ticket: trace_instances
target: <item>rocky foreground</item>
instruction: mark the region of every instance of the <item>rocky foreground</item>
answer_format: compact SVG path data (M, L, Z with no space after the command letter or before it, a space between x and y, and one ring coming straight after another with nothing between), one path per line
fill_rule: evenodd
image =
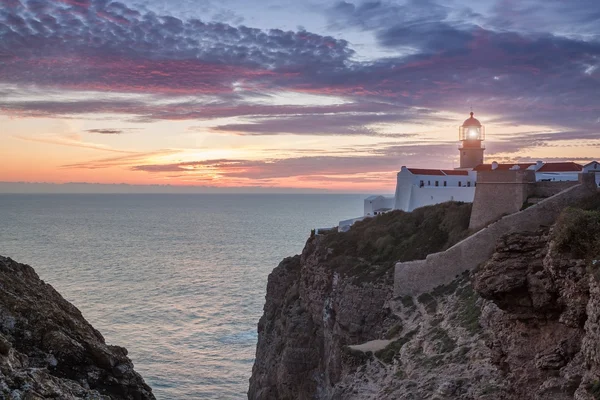
M125 348L107 345L102 335L87 322L77 308L65 300L56 290L42 281L31 267L0 256L0 399L18 399L29 400L51 398L64 400L77 399L98 399L107 400L118 399L137 400L154 399L151 389L134 369Z
M259 336L256 359L248 393L250 400L285 399L437 399L508 400L559 399L600 400L600 260L600 203L593 201L565 211L553 226L509 235L499 241L494 255L483 265L428 293L413 297L394 298L388 259L422 258L422 253L442 250L466 235L464 210L447 205L434 206L411 217L401 212L372 219L361 225L350 235L338 233L310 238L301 256L286 259L270 274L264 313L258 325ZM388 252L389 258L376 256Z

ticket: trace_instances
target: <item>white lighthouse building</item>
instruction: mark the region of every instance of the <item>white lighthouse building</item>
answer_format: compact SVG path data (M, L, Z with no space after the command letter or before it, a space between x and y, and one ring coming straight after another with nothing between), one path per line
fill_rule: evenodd
M379 195L371 196L364 200L364 213L362 217L341 221L339 227L341 231L347 230L354 222L394 210L412 211L420 207L451 201L473 202L474 198L478 172L526 169L535 171L536 181L577 181L582 171L598 171L597 180L600 185L600 164L595 161L583 166L573 162L547 163L539 160L535 163L501 164L494 162L490 164L484 164L485 138L485 128L471 111L470 115L459 128L459 168L453 169L434 169L401 167L397 175L396 189L394 197L387 197Z
M364 216L374 216L393 209L408 211L424 206L450 201L457 201L472 202L474 197L476 174L472 169L483 162L485 131L484 127L475 117L472 111L469 117L459 128L459 144L460 168L452 170L436 169L410 168L403 166L397 176L397 183L394 197L374 196L365 199L364 210Z

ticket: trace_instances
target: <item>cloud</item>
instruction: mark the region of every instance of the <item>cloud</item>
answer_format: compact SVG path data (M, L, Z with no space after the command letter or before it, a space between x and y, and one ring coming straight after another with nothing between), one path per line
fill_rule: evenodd
M458 2L451 8L433 0L399 3L388 1L342 1L325 11L333 28L359 30L374 37L381 48L394 50L395 56L368 60L360 59L347 40L301 30L260 29L159 14L119 3L102 0L25 1L1 0L6 7L0 12L0 83L82 93L89 91L105 94L77 101L50 99L26 100L14 97L0 101L0 113L28 117L106 113L117 113L139 122L162 120L202 120L244 116L244 122L216 123L215 132L255 135L293 134L382 135L376 124L431 123L441 111L466 113L471 104L479 115L497 115L496 124L548 126L548 135L529 138L536 141L566 140L558 132L581 132L587 136L598 131L600 110L600 28L593 22L600 12L596 1L576 0L574 6L557 0L545 2L530 0L519 2L496 1L492 11L483 16ZM257 104L250 95L275 93L283 91L337 97L345 104L333 106L290 106ZM558 26L578 26L577 35L551 31L549 22L558 21ZM124 100L114 93L141 93L147 98ZM427 118L416 113L428 109Z
M122 156L112 157L78 163L64 165L60 168L67 169L101 169L113 167L120 167L134 165L148 160L148 158L172 155L179 153L179 150L165 149L147 152L138 152L132 153Z
M96 133L106 135L118 135L123 133L123 130L119 129L89 129L85 132Z
M381 133L376 129L368 125L373 124L411 122L420 121L417 113L408 113L388 114L374 113L346 114L338 113L324 115L279 116L275 118L261 119L248 123L220 125L211 129L214 131L235 133L245 135L276 135L283 134L306 135L356 135L395 138L407 138L415 135L406 133ZM433 115L430 120L432 122L438 119Z
M37 136L15 135L14 137L25 141L42 143L73 147L83 148L115 153L124 153L129 154L134 152L116 149L115 149L105 145L87 142L82 141L78 135L72 135L65 134L61 135L51 135Z
M257 83L272 84L272 75L284 79L300 72L303 68L319 66L328 68L341 67L353 53L345 41L302 31L262 30L243 26L237 27L218 22L205 22L195 19L184 20L166 15L160 16L150 12L143 14L120 3L101 1L66 0L61 2L50 1L44 6L36 0L0 13L0 52L8 54L6 62L0 66L1 76L10 76L11 83L27 83L33 81L39 85L75 89L174 94L228 93L233 91L233 82L248 79Z

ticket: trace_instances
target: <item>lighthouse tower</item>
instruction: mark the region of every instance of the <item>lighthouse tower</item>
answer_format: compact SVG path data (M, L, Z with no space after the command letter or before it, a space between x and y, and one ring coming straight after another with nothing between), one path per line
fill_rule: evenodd
M483 125L474 117L474 113L470 112L470 118L466 119L462 126L459 127L459 139L461 143L459 147L460 157L460 169L464 169L473 168L480 164L483 164L483 155L485 148L482 142L485 140L485 130Z

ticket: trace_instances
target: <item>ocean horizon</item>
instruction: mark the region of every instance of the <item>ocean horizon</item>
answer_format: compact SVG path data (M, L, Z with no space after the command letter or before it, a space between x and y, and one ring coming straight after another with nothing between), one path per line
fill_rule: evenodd
M51 285L83 312L85 318L104 335L107 343L126 347L137 370L152 388L157 399L245 399L255 353L258 320L262 314L268 274L285 257L300 253L312 229L335 226L341 220L363 215L363 194L0 194L0 254L31 265L43 280Z

